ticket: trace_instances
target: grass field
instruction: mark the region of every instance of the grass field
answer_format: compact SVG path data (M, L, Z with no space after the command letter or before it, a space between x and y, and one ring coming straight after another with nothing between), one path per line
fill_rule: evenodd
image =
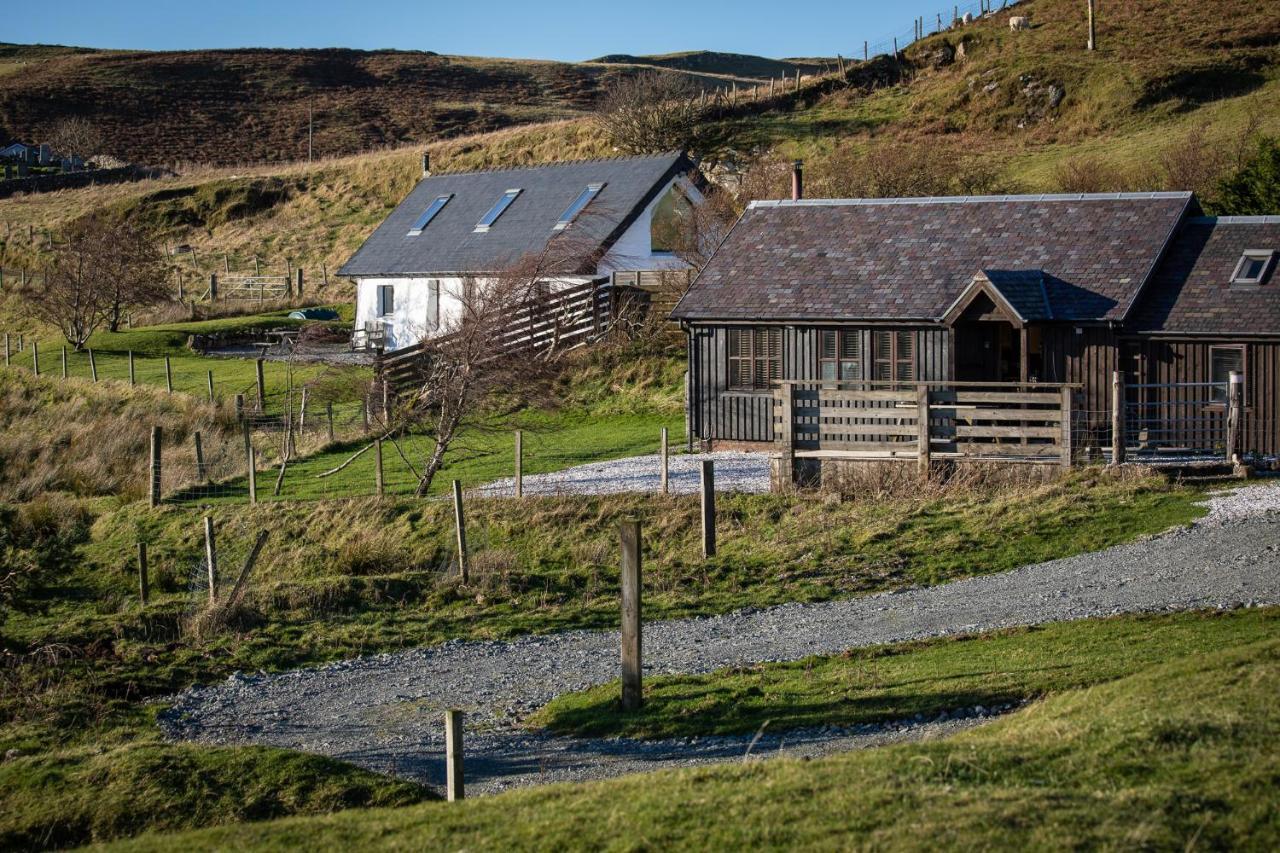
M1216 613L1122 618L1061 623L939 640L853 649L842 655L722 670L705 675L652 677L644 682L644 707L629 713L619 707L619 683L558 697L530 718L528 724L575 736L661 738L750 733L767 724L770 731L813 726L871 723L982 705L989 706L1039 698L1128 676L1173 658L1187 657L1270 639L1280 627L1280 609L1240 611L1227 616Z
M302 845L324 849L687 849L938 849L1133 849L1270 849L1280 842L1277 739L1280 735L1280 641L1264 637L1275 629L1275 613L1171 617L1157 623L1162 640L1181 630L1200 640L1163 651L1156 645L1140 663L1131 656L1141 632L1118 637L1113 649L1095 633L1095 654L1133 660L1132 673L1091 686L1064 689L999 721L945 740L888 747L810 761L780 759L626 777L603 782L550 786L457 803L362 811L213 829L175 836L148 835L120 845L123 849L286 849ZM912 656L933 654L937 645L904 649L893 671L909 677ZM1051 670L1057 660L1031 654L1021 659ZM959 651L981 648L983 639L950 643ZM1088 623L1063 628L1094 631ZM1038 635L1024 632L1021 637L1035 644Z

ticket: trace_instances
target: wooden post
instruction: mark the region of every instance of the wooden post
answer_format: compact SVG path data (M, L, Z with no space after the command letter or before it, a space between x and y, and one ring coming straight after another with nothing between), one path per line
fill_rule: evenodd
M622 682L621 701L624 711L635 711L643 703L642 688L641 582L641 528L639 520L627 520L620 523L621 557L621 660Z
M209 516L203 517L205 541L206 562L209 592L208 596L211 604L216 601L217 559L214 524L213 519Z
M1226 448L1225 453L1227 462L1234 463L1238 456L1241 443L1241 425L1243 409L1243 374L1233 370L1229 375L1226 421Z
M247 452L248 470L249 503L254 506L257 502L256 475L256 451L251 445Z
M36 377L40 375L38 345L37 341L33 341L32 346L33 373Z
M166 355L164 361L167 393L173 394L172 368L171 365L170 357Z
M660 431L660 493L664 495L669 494L669 444L668 429L663 426Z
M224 273L229 274L230 270L229 263L229 258L226 252L223 253L224 267Z
M208 478L208 473L205 463L202 445L202 436L200 431L195 431L193 435L194 446L197 474L197 479L202 482L206 482Z
M149 488L150 506L154 508L159 506L161 500L162 456L162 431L160 426L152 427L150 454L150 481Z
M714 465L713 460L702 460L701 465L701 508L703 557L707 558L715 555L716 551Z
M383 497L385 493L384 478L383 460L381 439L374 439L375 474L375 481L376 493L378 497Z
M921 384L917 389L917 414L918 470L922 479L928 479L931 472L931 437L929 408L930 400L930 393L927 385Z
M1094 51L1096 47L1095 10L1094 0L1088 0L1088 32L1087 51Z
M6 332L4 334L4 348L5 366L7 367L11 366L11 344L10 333Z
M253 260L254 260L255 277L260 277L260 264L259 259L257 255L255 255Z
M333 412L333 407L332 402L326 402L327 433L328 441L332 442L335 439Z
M1065 468L1070 468L1072 464L1073 451L1072 444L1072 389L1068 386L1064 386L1061 390L1061 410L1062 420L1061 457L1060 464Z
M779 389L781 416L781 428L780 432L781 456L780 462L781 470L781 480L788 485L793 485L795 481L794 426L794 386L784 382Z
M895 61L898 57L898 44L895 36L893 40L894 51L894 55Z
M265 407L264 361L261 357L255 361L256 379L257 401L257 409L260 413L264 411Z
M327 264L325 261L322 261L322 278L324 287L328 287Z
M1112 378L1112 408L1111 427L1112 435L1111 440L1112 448L1111 461L1113 465L1120 465L1125 462L1126 448L1126 428L1125 417L1126 413L1125 400L1126 395L1123 375L1122 371L1113 371Z
M217 298L217 289L218 279L216 271L209 274L209 298L211 303L215 302Z
M523 496L522 458L522 430L515 430L514 437L514 491L515 497L520 498Z
M146 543L141 541L137 543L137 569L140 599L141 605L145 607L148 602L149 594L148 565L147 567L147 547Z
M67 350L65 344L61 348L61 373L64 380L68 378L68 367Z
M464 799L463 725L463 711L456 709L450 709L445 712L446 767L446 783L447 801L452 802Z
M207 373L207 383L208 401L211 405L215 403L214 378L213 371L209 370Z
M460 574L463 583L467 583L469 578L464 515L461 482L455 479L452 483L452 487L459 565Z
M301 266L296 269L296 295L299 299L303 296L304 278L303 268Z
M128 364L129 382L131 386L136 385L136 378L134 358L134 354L131 349L128 353Z
M244 395L242 394L236 394L234 397L234 405L235 415L238 422L243 422L245 418Z

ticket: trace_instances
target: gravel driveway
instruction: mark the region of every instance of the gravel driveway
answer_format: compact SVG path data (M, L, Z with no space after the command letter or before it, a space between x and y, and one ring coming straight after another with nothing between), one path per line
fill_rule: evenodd
M216 743L261 743L325 754L369 768L440 785L443 780L442 710L451 706L467 710L467 785L470 792L492 792L516 785L607 776L659 767L722 760L742 755L751 737L639 742L623 739L575 739L527 733L517 726L523 715L561 693L605 682L618 676L617 632L569 632L504 642L461 641L275 675L232 676L226 682L181 693L160 721L168 737ZM794 604L711 617L645 624L644 638L647 674L700 673L731 665L800 658L870 644L1128 612L1280 604L1280 484L1247 487L1211 501L1211 514L1193 527L1102 551L938 586L816 604ZM755 747L756 754L812 754L951 732L1003 709L958 709L944 720L914 720L891 725L797 731L763 737Z
M606 494L626 492L657 492L660 487L660 455L653 454L576 466L552 473L524 476L522 485L525 495L584 494ZM700 487L700 463L704 460L713 460L716 492L766 493L770 487L770 460L768 454L721 451L693 455L673 455L669 457L669 488L672 493L697 493ZM514 494L514 479L508 477L471 490L470 494L486 497L510 496Z

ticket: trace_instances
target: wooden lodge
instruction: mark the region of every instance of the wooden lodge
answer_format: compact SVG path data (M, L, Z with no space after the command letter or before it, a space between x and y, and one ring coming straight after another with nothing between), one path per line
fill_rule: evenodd
M744 213L672 313L688 334L690 432L704 447L773 450L797 472L819 468L830 460L992 460L1070 464L1074 459L1238 454L1272 458L1280 452L1280 283L1275 275L1280 217L1205 217L1190 193L1128 194L755 202Z

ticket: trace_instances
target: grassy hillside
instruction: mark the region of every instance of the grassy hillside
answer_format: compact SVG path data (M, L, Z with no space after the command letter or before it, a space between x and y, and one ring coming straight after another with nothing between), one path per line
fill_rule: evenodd
M1168 649L1126 677L1082 689L1066 690L1001 720L949 739L863 751L812 761L777 759L636 776L579 785L556 785L474 800L228 827L178 836L149 835L123 846L127 849L289 849L301 845L331 849L726 849L1199 849L1273 849L1280 839L1275 781L1280 765L1274 743L1280 732L1280 711L1273 699L1280 686L1280 641L1248 638L1248 630L1234 643L1183 657Z

